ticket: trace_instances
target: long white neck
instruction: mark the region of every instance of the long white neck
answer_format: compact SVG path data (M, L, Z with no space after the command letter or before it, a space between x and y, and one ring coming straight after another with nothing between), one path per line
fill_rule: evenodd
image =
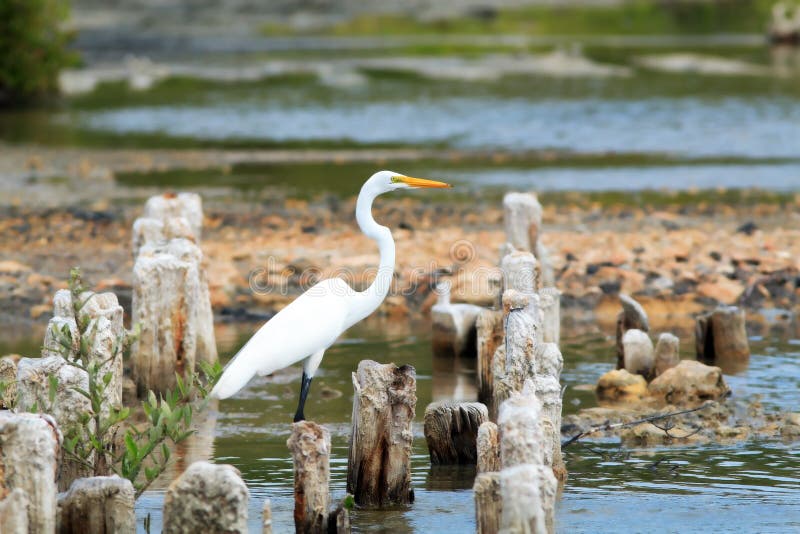
M348 314L348 327L365 318L373 312L382 302L388 293L392 283L395 263L395 244L389 228L378 224L374 219L371 212L373 201L380 193L365 185L359 195L356 208L356 220L362 232L378 244L380 257L380 261L377 273L373 282L366 290L356 293Z

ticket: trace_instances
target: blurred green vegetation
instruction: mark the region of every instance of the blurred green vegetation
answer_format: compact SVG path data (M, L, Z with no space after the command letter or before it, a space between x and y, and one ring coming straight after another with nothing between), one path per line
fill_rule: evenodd
M420 20L407 15L365 14L329 27L312 29L302 33L350 36L371 35L458 34L494 34L498 33L548 35L595 35L741 33L763 33L770 18L770 10L776 0L630 0L616 5L567 5L531 6L501 9L483 8L466 15L430 20ZM299 32L288 26L271 23L263 28L264 33L270 35L287 35Z
M0 104L10 104L28 101L58 92L58 75L62 68L75 61L75 56L66 48L71 36L60 27L68 13L68 4L62 0L0 0Z

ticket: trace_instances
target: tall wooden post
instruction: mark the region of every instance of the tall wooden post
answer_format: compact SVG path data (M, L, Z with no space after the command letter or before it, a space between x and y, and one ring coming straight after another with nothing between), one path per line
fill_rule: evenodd
M323 427L311 421L300 421L292 425L292 433L287 443L294 461L294 492L295 498L294 513L295 529L297 533L316 533L327 532L330 501L329 487L330 477L330 433Z

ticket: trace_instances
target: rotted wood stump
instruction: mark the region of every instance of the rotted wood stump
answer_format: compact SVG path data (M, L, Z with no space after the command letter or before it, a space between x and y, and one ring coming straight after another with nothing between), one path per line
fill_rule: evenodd
M134 510L135 492L130 481L114 475L79 479L74 481L67 492L59 495L58 506L58 522L57 533L62 534L98 534L113 533L117 534L136 533L136 523Z
M295 501L294 510L295 532L300 533L310 533L327 532L330 501L329 487L330 475L330 433L323 427L311 421L300 421L292 425L292 433L287 443L294 461L294 491Z
M695 331L697 359L706 362L712 362L718 365L742 363L749 362L750 352L746 329L745 311L735 306L721 306L709 314L703 315L697 318Z
M509 192L505 195L503 200L506 240L513 245L515 249L531 252L536 251L540 228L542 223L542 207L536 195L532 193Z
M488 410L484 404L473 402L464 402L442 401L432 403L425 409L424 424L424 431L432 465L475 465L478 459L477 446L477 438L478 430L482 423L488 421Z
M640 304L628 295L620 294L619 297L622 307L622 311L617 315L616 332L617 369L621 369L625 368L625 364L623 340L625 333L631 329L637 329L645 332L649 332L649 321L646 313Z
M500 473L496 472L486 472L477 475L473 486L476 518L476 530L478 534L495 534L499 532L503 505L500 487Z
M353 373L354 397L351 438L348 459L347 491L353 495L356 503L361 506L376 507L414 502L414 494L411 484L411 457L413 437L412 426L417 399L415 369L411 366L398 367L394 364L382 364L369 360L359 362L358 371Z

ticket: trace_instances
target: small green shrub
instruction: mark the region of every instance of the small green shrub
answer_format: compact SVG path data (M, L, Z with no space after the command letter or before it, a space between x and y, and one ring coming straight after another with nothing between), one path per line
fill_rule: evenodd
M58 89L58 76L61 69L74 61L74 56L66 49L70 36L60 27L68 13L68 6L65 0L0 0L0 105L21 102L56 93Z

